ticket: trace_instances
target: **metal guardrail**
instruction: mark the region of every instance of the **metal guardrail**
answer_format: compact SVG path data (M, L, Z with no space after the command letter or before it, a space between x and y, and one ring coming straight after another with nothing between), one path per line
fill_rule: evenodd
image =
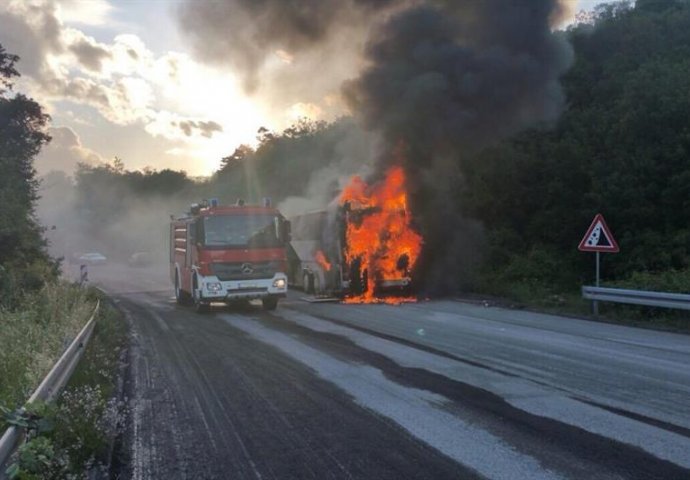
M99 299L89 320L55 364L28 400L28 404L37 401L49 402L53 400L68 381L77 365L92 334L100 303ZM23 437L24 433L21 428L10 425L0 439L0 479L4 478L5 467L8 460Z
M604 301L629 304L675 309L690 310L690 294L683 294L659 292L635 290L612 288L588 286L582 286L582 292L583 298L595 301Z

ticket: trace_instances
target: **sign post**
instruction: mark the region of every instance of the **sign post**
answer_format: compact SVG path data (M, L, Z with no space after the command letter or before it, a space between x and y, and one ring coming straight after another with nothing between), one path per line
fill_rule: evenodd
M578 250L592 252L596 252L595 281L596 287L600 286L600 252L618 253L620 249L614 237L601 214L597 214L591 224L578 246ZM594 316L598 316L598 302L593 299L592 307Z

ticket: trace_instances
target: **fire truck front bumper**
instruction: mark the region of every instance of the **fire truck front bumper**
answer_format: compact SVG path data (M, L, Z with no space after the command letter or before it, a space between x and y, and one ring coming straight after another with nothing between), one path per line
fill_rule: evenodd
M216 301L221 302L225 301L240 300L259 299L267 297L284 297L287 293L287 278L285 274L281 273L276 273L272 278L245 280L235 280L221 281L217 277L213 276L204 277L202 281L202 296L209 301Z

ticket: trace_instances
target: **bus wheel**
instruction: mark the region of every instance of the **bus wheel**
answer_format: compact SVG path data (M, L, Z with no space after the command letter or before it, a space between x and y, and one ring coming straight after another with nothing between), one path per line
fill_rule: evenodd
M313 292L316 296L322 293L322 288L319 273L318 275L318 272L312 275L312 284Z
M310 294L314 293L314 276L307 272L305 272L303 278L303 288L305 293Z

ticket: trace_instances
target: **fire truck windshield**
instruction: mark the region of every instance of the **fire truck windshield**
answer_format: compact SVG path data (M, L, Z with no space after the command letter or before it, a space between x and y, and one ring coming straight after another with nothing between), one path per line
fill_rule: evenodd
M269 248L283 246L277 234L279 218L273 215L219 215L204 217L202 234L203 244L208 247L236 247Z

